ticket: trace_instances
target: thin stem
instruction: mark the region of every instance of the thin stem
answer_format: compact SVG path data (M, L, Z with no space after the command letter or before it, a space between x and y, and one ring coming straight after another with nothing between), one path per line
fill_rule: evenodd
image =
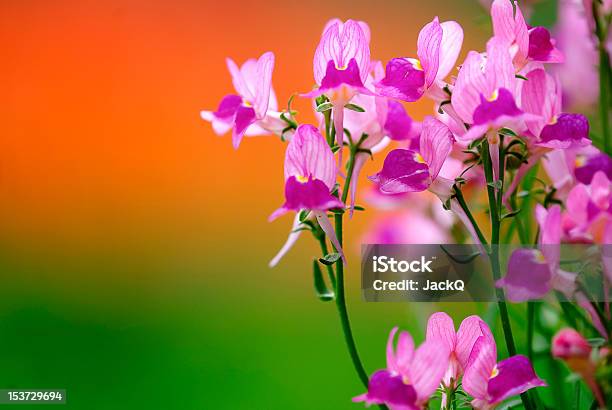
M324 235L319 235L317 238L319 242L322 254L323 258L324 257L329 253L328 250L327 244ZM327 270L331 285L335 290L336 284L336 280L334 272L332 265L326 265Z
M533 339L534 335L535 315L535 302L529 301L527 303L527 340L528 358L533 362Z
M610 117L611 89L612 75L610 65L610 58L606 49L607 36L607 32L610 21L601 21L606 20L605 16L600 16L598 2L592 1L592 11L595 24L595 33L598 39L599 63L599 84L600 88L599 99L599 103L602 131L603 146L606 153L611 154L610 145Z
M482 149L481 156L485 172L485 177L487 184L487 190L490 210L491 226L491 251L489 257L495 281L499 280L501 275L499 256L499 242L500 224L498 203L496 202L495 181L493 181L493 167L489 151L489 145L486 139L482 145ZM505 294L503 288L496 288L496 292L504 336L509 356L516 356L516 348L512 332L507 306L505 302ZM527 394L521 394L521 399L525 408L529 410L533 409L533 405ZM503 195L503 185L496 194L500 196ZM499 150L503 152L503 144L500 144ZM500 168L501 172L500 177L504 170Z
M369 379L359 356L354 339L346 306L344 286L344 266L341 258L336 264L336 285L335 289L336 299L336 304L340 319L347 347L355 369L363 385L367 388ZM335 214L335 228L339 243L342 245L343 215Z
M476 233L479 239L483 245L487 246L487 241L478 225L469 208L466 202L460 189L455 186L455 196L460 206L466 214Z

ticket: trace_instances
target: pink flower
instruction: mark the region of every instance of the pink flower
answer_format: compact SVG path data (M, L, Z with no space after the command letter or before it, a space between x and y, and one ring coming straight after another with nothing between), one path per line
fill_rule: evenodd
M517 71L521 69L529 61L533 61L553 63L560 63L564 61L563 55L555 46L555 42L551 37L549 31L543 27L536 27L528 29L527 25L517 2L512 3L507 0L495 0L491 6L491 13L494 35L508 45Z
M249 58L239 69L233 60L227 58L227 65L233 80L233 84L237 94L230 94L223 97L216 111L201 111L201 117L205 120L211 122L216 133L220 136L233 128L232 141L234 148L238 147L244 135L259 135L271 132L280 132L283 126L278 113L273 113L278 109L275 95L271 85L272 73L274 66L274 53L266 52L257 60Z
M404 331L400 333L396 349L394 349L394 339L398 328L393 328L390 334L387 345L387 368L376 372L371 376L368 387L368 392L353 399L354 402L364 402L368 404L386 404L392 410L415 410L422 409L439 385L443 375L447 368L449 352L445 343L438 339L427 340L415 350L414 342L410 334Z
M563 360L573 372L580 375L591 390L598 401L601 408L605 408L605 402L600 388L597 383L595 375L596 371L596 364L591 357L592 348L586 339L579 333L575 330L570 328L560 329L554 337L552 341L552 353L553 357Z
M314 70L314 77L318 88L304 96L313 97L325 94L333 105L333 120L336 133L336 142L341 148L343 138L344 106L350 102L354 96L360 93L369 95L374 94L364 86L370 70L370 30L366 23L348 20L344 23L336 18L327 23L318 46L315 52L313 64ZM339 164L342 163L342 150L339 150Z
M418 59L410 58L395 58L387 63L385 78L377 83L377 89L382 95L410 102L416 101L434 86L439 87L439 83L446 77L454 67L463 42L463 31L460 25L454 21L439 23L439 18L435 17L432 22L423 27L418 36L417 51Z
M287 147L284 166L285 182L285 203L268 218L272 220L289 211L311 210L319 223L338 251L342 253L338 240L326 214L328 210L335 208L343 208L344 204L335 196L330 193L334 188L336 177L336 168L332 151L318 129L311 125L300 125Z
M607 234L611 229L611 213L610 204L612 200L611 182L603 171L597 171L592 178L590 185L578 184L569 192L566 205L567 211L563 218L563 227L565 239L574 242L578 241L596 243L609 243L606 239Z
M536 145L541 147L562 149L582 147L590 144L588 119L583 114L570 114L561 112L561 87L559 81L550 76L542 68L531 70L526 76L527 80L523 81L522 87L521 104L523 109L537 117L526 121L527 126L532 135L536 137Z
M520 394L532 388L546 385L546 383L537 376L528 358L521 355L516 355L498 362L496 344L490 333L483 329L483 334L476 341L469 357L462 381L463 390L473 397L472 406L477 409L491 409L507 398Z
M468 143L488 133L491 135L491 143L495 144L497 140L497 130L506 127L522 132L525 116L523 112L517 105L518 85L512 65L510 53L505 42L494 36L487 44L487 53L486 57L474 51L470 51L459 72L451 98L452 106L464 123L471 124L470 129L463 135L458 136L459 140Z
M390 152L385 159L382 170L369 179L378 184L381 191L386 194L394 194L406 192L418 192L428 189L442 197L448 199L453 182L442 177L438 179L438 175L453 146L454 139L448 127L438 120L427 116L424 121L420 138L419 151L411 149L396 149Z
M443 312L438 312L431 315L428 321L427 328L426 340L439 340L446 344L449 349L450 354L449 359L449 365L443 379L444 384L448 386L452 384L456 387L459 379L467 366L469 357L475 342L478 338L486 333L490 335L490 330L484 321L475 315L465 318L460 325L456 333L452 318Z

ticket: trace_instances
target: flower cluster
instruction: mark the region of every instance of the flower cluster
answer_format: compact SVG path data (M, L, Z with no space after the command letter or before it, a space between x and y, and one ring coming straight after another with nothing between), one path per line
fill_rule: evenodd
M364 401L369 404L384 404L395 410L421 409L442 383L443 389L443 405L455 394L460 382L464 391L473 397L472 406L478 409L490 409L509 397L523 393L531 388L547 385L536 374L528 358L521 355L516 355L498 362L496 344L488 325L477 316L471 316L463 320L457 332L452 319L445 313L434 313L428 320L426 339L416 350L411 335L407 332L400 333L396 349L393 348L397 328L392 329L387 346L387 368L374 373L370 380L367 393L353 399L356 401Z
M577 303L576 314L566 320L572 326L577 317L609 347L612 324L609 299L595 303L581 286L578 272L565 269L560 256L561 244L612 244L612 137L610 133L610 63L612 2L598 0L579 2L561 0L556 35L544 27L530 26L516 0L487 0L493 32L481 51L469 50L460 62L464 35L460 23L434 18L421 29L416 40L416 56L401 55L384 63L373 58L370 27L363 21L332 19L325 25L313 56L314 87L298 95L311 100L317 122L311 124L299 123L290 98L285 109L280 109L272 85L275 56L270 51L239 66L231 59L226 60L236 92L223 97L216 110L200 112L219 135L232 131L233 148L238 148L244 136L275 134L286 144L284 167L284 201L270 216L270 221L289 212L295 213L289 237L269 266L275 266L306 231L319 243L322 254L313 260L314 288L320 300L335 301L353 366L369 392L353 400L404 410L423 408L437 390L441 389L443 406L455 404L457 391L471 396L471 406L489 410L508 398L544 384L526 357L517 354L505 298L515 303L538 299L553 291ZM387 368L368 376L359 358L349 322L344 293L344 271L347 261L342 237L344 217L365 209L357 204L358 182L368 159L385 151L381 170L369 174L370 185L364 198L377 209L402 212L376 220L366 240L380 243L473 242L490 261L506 345L510 357L497 362L497 347L491 330L477 315L466 318L456 333L451 318L442 312L429 319L426 341L416 349L409 333L401 332L395 349L396 328L390 334L387 350ZM609 404L605 387L593 378L593 368L612 369L607 353L596 364L589 355L592 347L581 334L565 331L553 341L553 356L567 361L569 367L582 376L600 405ZM587 116L573 110L594 103L590 91L594 66L599 65L599 133L593 131ZM612 260L605 249L598 255L604 273L601 285L607 298L612 280ZM498 245L516 240L521 244L537 243L531 248L520 248L509 256L504 276ZM418 100L429 100L433 112L417 122L405 109ZM484 215L491 233L486 235L471 203L487 197ZM534 409L534 401L522 394L524 408ZM533 316L527 322L533 334Z

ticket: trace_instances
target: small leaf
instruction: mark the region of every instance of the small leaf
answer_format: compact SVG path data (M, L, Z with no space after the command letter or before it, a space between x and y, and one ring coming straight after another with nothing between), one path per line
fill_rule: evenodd
M358 211L365 211L365 208L363 206L355 205L354 207L353 205L353 210Z
M519 79L521 79L527 81L528 81L528 78L525 77L519 74L515 74L515 77Z
M365 109L358 105L351 103L344 105L344 108L354 111L359 112L365 112Z
M339 149L340 150L341 147L337 145L333 145L335 146L331 147L332 153L336 153Z
M497 180L486 184L489 186L495 188L499 190L502 188L502 184L501 180Z
M321 113L332 109L333 107L332 103L328 102L324 102L326 103L321 104L316 107L316 111Z
M345 213L345 209L341 208L333 208L329 210L332 214L336 214L340 215Z
M504 135L512 136L517 137L519 136L512 130L508 128L502 128L499 132Z
M300 222L304 222L308 217L310 213L310 211L305 209L303 210L301 210L299 214L299 220Z
M315 292L318 298L322 301L330 301L334 299L334 293L328 288L326 284L320 267L316 259L313 262L313 280Z
M501 218L499 219L502 220L508 218L514 217L515 216L521 212L521 210L520 208L513 211L506 213L502 214Z
M339 253L331 253L326 255L322 258L319 258L319 262L320 262L326 265L331 265L339 260L341 256Z

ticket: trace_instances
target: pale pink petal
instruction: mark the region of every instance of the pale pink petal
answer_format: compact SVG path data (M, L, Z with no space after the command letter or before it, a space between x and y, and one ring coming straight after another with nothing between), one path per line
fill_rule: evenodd
M487 90L484 96L487 98L496 90L500 88L507 88L516 98L517 88L517 81L515 75L514 68L512 64L512 58L508 49L508 45L503 40L493 37L487 42L487 63L485 69L485 73L487 84Z
M518 49L515 57L514 58L515 62L521 67L526 61L529 51L529 33L528 28L521 10L517 1L513 1L516 9L515 16L515 38L514 42Z
M255 84L255 94L253 104L258 119L262 119L266 114L269 105L271 92L271 84L275 58L273 52L265 52L259 59L257 63L257 81Z
M428 88L435 80L438 72L440 61L440 46L442 41L443 35L442 27L439 22L438 17L434 17L433 21L424 26L420 32L418 37L417 48L417 53L425 73L425 87Z
M499 38L504 39L509 44L514 43L515 33L515 28L514 9L512 3L508 0L494 0L491 6L491 15L494 35Z
M453 145L454 139L450 130L445 124L431 116L427 116L424 121L420 139L420 152L423 158L429 167L429 172L433 182L436 178L441 168L451 151Z
M447 77L447 76L455 66L459 54L461 50L464 35L462 27L456 21L447 21L440 24L443 31L441 46L440 44L440 55L439 66L436 78L438 80L442 80Z
M297 212L293 221L290 233L289 234L287 240L275 257L269 262L269 267L273 267L277 265L280 260L282 259L298 240L301 233L301 231L297 231L300 225L300 221L299 218L301 213Z
M549 86L549 77L543 69L535 69L526 75L527 80L522 82L521 105L522 109L526 112L540 116L540 118L528 121L526 123L533 136L538 137L542 129L552 117L554 108L553 102L554 100L550 94L551 90Z
M399 373L395 352L394 342L396 333L397 333L398 328L396 325L391 331L389 335L386 347L386 355L387 369L396 374Z
M457 338L453 321L451 317L444 312L436 312L429 317L427 325L426 336L426 340L438 339L444 342L449 349L449 352L453 351L455 348Z
M606 175L603 171L597 171L593 177L590 185L591 197L592 202L599 208L604 211L608 210L609 202L610 204L611 189L611 185L609 180Z
M463 122L470 124L473 123L473 114L475 109L481 102L480 97L481 93L485 93L487 89L487 84L483 69L485 61L482 55L474 51L470 51L459 71L451 99L452 106Z
M438 387L448 367L450 352L445 342L435 339L431 340L427 340L415 351L411 366L408 372L408 379L417 393L418 401L423 402L429 399Z
M226 63L231 75L233 84L236 92L246 99L252 101L254 96L252 92L249 88L241 70L231 58L227 58ZM248 61L243 64L247 65Z
M340 47L339 40L339 27L342 23L338 20L334 20L325 30L315 52L313 64L315 83L320 84L325 76L327 68L328 62L333 59L334 49L338 49Z
M480 336L475 343L469 357L462 381L462 386L465 392L477 399L483 400L487 400L487 386L493 370L496 364L496 347L494 341L489 338L484 336Z
M484 334L482 329L484 328L488 329L488 326L483 322L481 318L475 315L473 315L464 319L460 325L456 338L457 339L455 353L462 369L466 368L470 354L477 339Z
M318 129L311 125L300 125L288 145L286 152L284 169L285 181L292 176L301 177L307 177L311 176L324 182L331 191L335 185L336 173L336 167L334 157L332 152L324 138Z

